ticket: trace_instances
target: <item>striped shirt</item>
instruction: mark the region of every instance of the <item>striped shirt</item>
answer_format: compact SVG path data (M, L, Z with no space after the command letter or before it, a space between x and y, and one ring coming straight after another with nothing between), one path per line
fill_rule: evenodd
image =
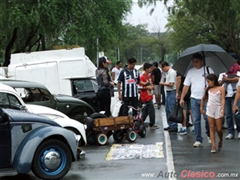
M122 83L122 97L127 97L129 98L134 97L138 97L138 87L137 85L140 81L140 77L139 73L136 69L130 70L127 68L126 68L121 71L117 81Z

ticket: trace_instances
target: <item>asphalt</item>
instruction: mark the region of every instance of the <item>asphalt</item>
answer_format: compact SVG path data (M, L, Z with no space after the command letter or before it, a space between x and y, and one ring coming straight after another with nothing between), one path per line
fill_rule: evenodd
M204 139L203 147L195 148L192 146L195 140L190 128L188 128L188 135L179 135L175 132L164 131L163 129L166 125L165 111L164 106L159 110L156 109L156 123L160 128L156 130L147 129L147 133L145 138L138 137L134 143L130 143L125 140L121 143L125 145L130 144L154 144L157 142L163 142L163 157L157 158L151 158L115 160L106 160L106 157L112 146L115 143L112 137L110 137L107 144L103 146L95 145L88 145L84 147L86 154L85 159L73 163L70 172L62 179L69 180L116 180L120 179L135 180L164 179L174 180L189 179L213 179L236 180L240 179L240 140L236 139L223 141L223 147L221 151L214 154L210 153L211 145L207 141L207 137L204 132L202 135ZM27 175L19 175L15 177L11 177L0 178L0 180L7 179L16 179L32 180L37 178L31 173ZM224 130L224 138L227 134L227 130ZM202 121L202 132L204 128L203 119Z

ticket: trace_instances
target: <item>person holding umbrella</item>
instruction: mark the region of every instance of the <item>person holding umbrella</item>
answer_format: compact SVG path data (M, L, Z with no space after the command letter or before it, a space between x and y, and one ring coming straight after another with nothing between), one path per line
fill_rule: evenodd
M195 53L192 57L193 68L189 69L187 73L186 77L184 81L184 85L181 96L180 101L180 105L184 107L184 98L186 95L190 86L191 86L191 104L192 114L194 122L195 140L195 144L194 142L193 147L200 147L204 144L202 144L203 140L201 133L201 117L200 106L201 100L205 92L206 84L207 84L206 79L205 80L207 74L214 73L212 69L209 67L204 66L204 60L203 56L199 53ZM208 120L206 115L204 115L205 124L206 132L208 139L209 143L211 143L209 131L209 127ZM206 109L206 105L204 105L204 109Z

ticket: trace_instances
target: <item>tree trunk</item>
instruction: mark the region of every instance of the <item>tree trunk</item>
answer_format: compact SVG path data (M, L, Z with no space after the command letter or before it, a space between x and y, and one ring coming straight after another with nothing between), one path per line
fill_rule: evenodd
M5 60L3 66L6 67L10 64L11 52L11 50L15 41L17 37L17 28L14 28L14 30L12 36L12 37L6 48L5 53Z

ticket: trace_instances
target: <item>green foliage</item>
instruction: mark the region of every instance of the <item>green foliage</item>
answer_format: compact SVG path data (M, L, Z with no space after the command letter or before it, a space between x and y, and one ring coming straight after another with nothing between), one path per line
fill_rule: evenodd
M178 52L180 52L186 48L200 43L206 43L215 44L219 45L229 52L233 51L239 54L239 15L238 17L239 11L240 1L230 0L213 1L205 0L175 0L174 4L171 8L169 19L168 27L171 34L170 39L172 43L171 47Z
M79 45L85 47L87 53L90 58L96 57L96 39L99 38L99 50L103 51L112 47L112 44L116 43L119 40L121 33L124 29L122 22L126 13L130 11L132 0L75 0L22 0L2 0L0 3L1 13L0 11L1 24L0 22L1 32L6 27L6 32L2 32L0 36L0 49L5 50L8 44L12 52L24 52L40 50L53 49L54 46L64 45ZM15 35L17 36L12 43L9 43L11 39ZM17 30L13 35L13 29Z

